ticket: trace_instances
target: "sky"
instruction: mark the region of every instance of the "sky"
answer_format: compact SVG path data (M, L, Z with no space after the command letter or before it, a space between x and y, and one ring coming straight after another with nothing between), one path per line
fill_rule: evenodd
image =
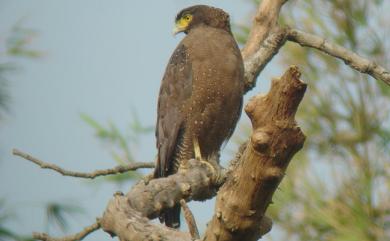
M90 171L112 167L116 165L105 145L94 136L94 131L80 118L80 114L84 113L103 123L111 121L122 129L128 127L134 109L143 124L153 126L156 118L156 104L161 78L170 55L184 35L173 37L171 32L175 15L182 8L196 4L207 4L219 7L230 13L232 21L236 23L248 23L253 9L249 0L202 1L184 0L147 1L45 0L0 0L0 48L4 48L4 40L15 22L21 21L22 26L33 29L38 33L30 45L33 49L43 52L43 57L35 60L21 59L12 59L21 69L8 75L8 90L11 97L9 114L0 122L0 198L5 198L7 210L11 210L16 217L6 225L20 234L29 234L34 231L46 232L44 206L50 202L61 202L79 205L86 211L68 220L70 225L69 234L80 231L82 226L86 226L92 223L96 217L100 216L112 194L119 190L126 193L131 186L119 186L102 182L98 180L88 181L70 177L64 177L55 172L41 169L27 161L11 155L12 148L17 148L43 160L71 170ZM136 154L139 161L153 161L156 154L154 136L150 135L142 139L141 145ZM213 201L203 203L190 203L202 231L213 212ZM280 71L274 67L269 67L263 72L257 88L248 95L267 90L270 78L279 75ZM110 240L110 236L99 230L84 240ZM59 230L51 228L50 234L63 236ZM229 160L229 153L225 153L224 158Z

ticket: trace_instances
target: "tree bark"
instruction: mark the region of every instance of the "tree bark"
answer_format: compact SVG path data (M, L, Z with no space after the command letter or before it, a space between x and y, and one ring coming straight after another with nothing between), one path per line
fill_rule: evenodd
M281 79L273 79L271 89L267 95L257 95L247 104L245 110L252 122L253 132L249 141L240 159L227 178L226 182L218 192L215 213L206 231L205 241L236 241L243 240L250 241L259 239L264 232L260 227L266 210L272 199L272 196L283 177L290 161L294 154L302 148L305 138L294 118L299 104L302 99L307 86L299 78L300 74L297 67L290 67Z
M256 52L267 37L277 24L279 16L280 11L284 3L285 3L289 0L263 0L259 6L257 10L256 14L253 20L251 29L245 46L242 51L242 55L244 59L247 59L248 57Z

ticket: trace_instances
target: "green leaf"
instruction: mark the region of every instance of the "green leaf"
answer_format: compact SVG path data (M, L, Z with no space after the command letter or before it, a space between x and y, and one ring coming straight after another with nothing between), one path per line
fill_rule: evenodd
M67 221L67 217L77 215L79 215L83 213L83 209L78 206L74 204L68 204L52 202L46 205L46 209L47 225L49 227L52 225L54 225L60 229L61 231L65 232L67 231L69 226Z

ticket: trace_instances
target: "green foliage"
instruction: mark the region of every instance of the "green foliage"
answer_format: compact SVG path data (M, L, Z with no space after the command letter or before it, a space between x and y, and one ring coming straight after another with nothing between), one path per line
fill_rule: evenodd
M4 199L0 199L0 241L29 241L34 240L30 237L23 236L12 231L7 227L4 225L14 216L10 213L9 208L6 208L6 203Z
M46 215L47 219L46 222L47 228L48 230L51 226L55 226L65 233L68 229L68 226L67 217L76 216L84 213L83 209L73 204L69 204L52 202L53 203L48 203L46 206Z
M40 53L31 49L27 48L35 34L32 30L22 27L21 23L19 22L12 28L8 36L8 37L4 43L0 43L5 45L5 52L0 52L0 57L5 57L0 60L0 120L4 115L4 111L8 111L8 105L9 97L7 89L7 80L6 75L9 73L18 69L16 65L13 61L7 60L12 57L16 57L35 58L40 57ZM16 233L4 225L13 218L11 214L10 216L9 209L5 207L5 200L0 199L0 241L7 240L23 241L27 241L34 240L30 237L26 237Z
M35 58L41 57L41 53L38 51L30 49L29 46L31 42L36 35L36 32L30 29L22 27L21 21L20 23L15 24L4 43L0 43L5 45L5 52L0 52L0 56L4 57L4 61L0 60L0 119L3 115L4 111L8 110L8 105L9 97L7 89L7 82L6 75L10 72L14 71L18 69L15 63L8 59L12 57Z
M55 203L53 202L46 205L46 215L47 219L46 225L48 230L52 227L59 228L62 232L66 232L68 228L68 224L67 219L70 217L78 217L85 212L79 207L77 205L71 204ZM6 207L6 203L4 199L0 199L0 241L29 241L34 240L32 237L24 236L14 232L6 226L6 223L10 221L16 217L12 213L10 208Z
M154 128L148 126L144 126L139 119L136 113L133 113L133 117L126 131L120 130L115 124L110 121L108 122L107 126L101 124L86 114L82 114L81 117L88 125L94 129L97 137L104 143L108 145L111 154L114 160L118 163L122 165L128 163L135 162L136 158L134 154L136 149L139 147L139 140L142 135L148 134L152 132ZM141 177L140 173L136 171L128 172L127 173L110 176L104 179L118 183L122 183L126 181L131 180L137 179Z
M11 33L6 41L6 45L7 53L10 56L21 57L33 58L37 58L42 56L42 52L29 48L29 46L34 38L37 36L37 32L31 29L23 27L20 21L11 29Z
M303 73L303 78L308 84L308 90L299 109L297 119L307 137L304 148L293 160L268 212L281 232L284 240L316 240L341 241L390 240L390 125L390 88L381 82L352 70L342 62L318 51L302 47L289 42L281 51L283 68L293 64L299 66ZM389 68L388 62L390 50L386 44L386 36L383 29L388 29L390 20L388 16L381 16L378 12L385 2L365 0L340 0L318 1L289 1L283 9L280 22L299 29L322 36L328 40L344 46Z

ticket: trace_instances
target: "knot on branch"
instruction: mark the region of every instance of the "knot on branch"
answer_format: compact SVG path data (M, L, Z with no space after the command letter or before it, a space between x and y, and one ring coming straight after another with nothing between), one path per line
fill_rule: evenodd
M260 236L262 236L266 234L271 231L272 227L273 224L272 219L267 216L264 216L261 221L260 226Z
M268 151L271 139L270 140L270 135L262 129L257 129L259 130L255 130L251 137L251 142L255 150L260 153L267 153L267 151Z
M259 103L267 101L267 99L266 101L267 96L262 94L258 94L250 99L248 103L247 103L245 107L245 111L249 118L252 119L255 117L255 110L258 104Z
M282 168L277 166L272 166L274 167L267 168L264 172L263 176L262 177L265 182L270 183L274 183L278 184L284 176L284 172Z

